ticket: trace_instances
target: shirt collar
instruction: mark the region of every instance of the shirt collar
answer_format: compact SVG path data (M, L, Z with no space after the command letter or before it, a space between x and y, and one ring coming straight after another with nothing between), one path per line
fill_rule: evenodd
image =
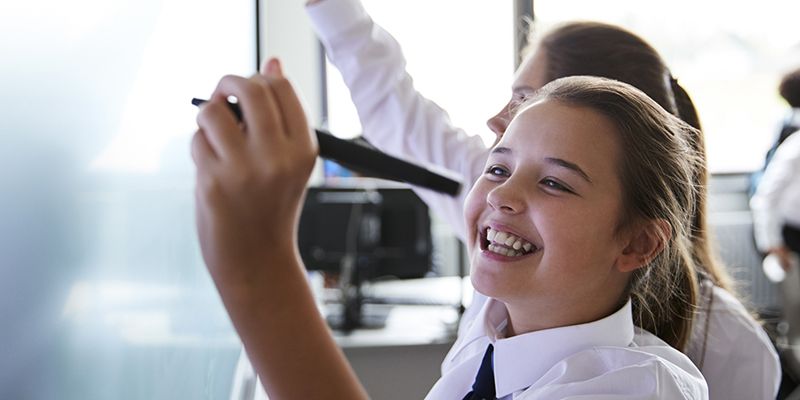
M504 304L490 298L478 318L483 317L483 324L476 324L484 329L484 336L494 343L494 369L497 395L498 399L529 387L557 363L578 352L601 346L627 347L632 343L634 336L634 328L630 300L616 312L599 320L583 324L555 328L532 332L504 339L502 333L504 331L508 315Z
M449 366L444 369L446 370L461 363L479 353L482 354L488 344L487 339L493 341L495 336L488 332L497 331L497 326L487 330L488 320L499 320L504 322L507 317L507 313L505 313L505 306L500 302L487 298L480 310L471 322L464 334L459 336L452 350L452 357L448 356L449 362Z

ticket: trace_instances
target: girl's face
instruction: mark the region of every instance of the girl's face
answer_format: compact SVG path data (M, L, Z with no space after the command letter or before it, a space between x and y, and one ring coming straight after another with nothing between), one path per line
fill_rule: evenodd
M614 311L627 283L629 274L618 270L616 261L626 248L625 235L617 231L622 205L622 190L617 168L621 151L615 126L607 118L591 109L566 105L553 100L545 100L528 107L513 120L504 135L490 153L484 172L468 195L465 205L472 282L479 292L505 302L509 308L518 305L539 316L542 325L560 326L595 320Z
M514 79L512 85L512 95L508 103L501 108L499 112L487 120L487 125L495 134L499 140L508 127L511 120L513 108L532 96L540 88L549 82L547 78L547 51L538 49L525 58L515 73Z

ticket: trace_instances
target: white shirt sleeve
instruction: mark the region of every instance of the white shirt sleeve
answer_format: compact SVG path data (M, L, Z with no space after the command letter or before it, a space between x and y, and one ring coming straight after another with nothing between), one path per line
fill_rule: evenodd
M764 251L782 245L781 228L787 217L800 218L800 216L790 215L785 215L787 212L797 214L800 208L793 198L800 196L797 192L800 188L799 180L800 172L800 134L795 133L779 146L764 173L750 204L753 215L754 229L756 242L760 250Z
M488 151L480 137L467 135L464 131L452 125L447 113L433 102L421 95L414 87L412 78L405 69L406 62L399 45L392 36L373 22L358 0L325 0L307 7L312 24L324 46L331 62L339 69L350 92L361 122L364 137L379 149L396 156L450 171L459 175L464 186L458 197L451 197L424 190L415 190L435 213L449 224L460 238L464 239L466 231L463 216L463 205L467 192L482 171Z

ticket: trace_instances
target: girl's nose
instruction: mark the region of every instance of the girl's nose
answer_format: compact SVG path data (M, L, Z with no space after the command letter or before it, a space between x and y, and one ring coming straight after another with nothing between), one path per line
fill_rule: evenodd
M509 104L507 104L494 116L487 120L487 126L495 133L498 138L503 135L509 125L510 119Z
M487 203L493 208L507 214L517 214L523 212L525 208L525 204L524 193L509 180L492 189L487 195Z

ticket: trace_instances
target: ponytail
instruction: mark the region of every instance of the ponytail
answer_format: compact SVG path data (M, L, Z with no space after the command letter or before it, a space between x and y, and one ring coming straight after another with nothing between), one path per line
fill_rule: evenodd
M694 175L694 181L698 188L696 199L695 212L692 221L690 236L692 247L692 257L703 280L708 278L714 285L722 288L733 294L736 293L732 279L722 261L717 257L713 239L708 229L707 216L707 191L709 176L706 156L704 136L698 114L694 104L688 93L675 78L670 75L669 80L674 95L677 111L677 116L696 129L690 133L689 141L700 158L700 166Z

